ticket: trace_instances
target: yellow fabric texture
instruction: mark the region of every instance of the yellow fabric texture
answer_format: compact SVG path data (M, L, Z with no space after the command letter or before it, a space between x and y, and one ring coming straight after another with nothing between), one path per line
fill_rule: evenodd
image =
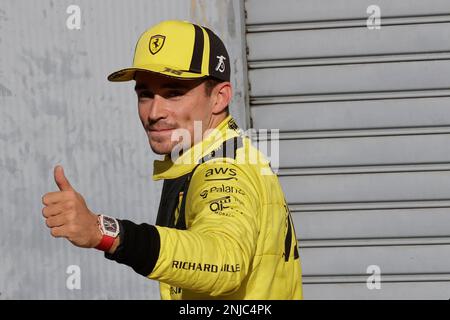
M235 159L224 157L214 158L198 166L193 174L187 196L185 214L187 230L181 230L165 227L157 226L161 241L160 253L156 265L148 278L160 281L161 298L170 300L189 299L302 299L301 267L297 249L297 239L285 198L277 177L272 171L266 158L253 146L248 138L243 137L243 146L239 148ZM233 119L229 116L217 127L217 131L185 152L174 162L168 156L162 161L154 161L154 179L173 179L192 171L199 159L221 146L225 140L239 135ZM289 242L289 253L285 251Z

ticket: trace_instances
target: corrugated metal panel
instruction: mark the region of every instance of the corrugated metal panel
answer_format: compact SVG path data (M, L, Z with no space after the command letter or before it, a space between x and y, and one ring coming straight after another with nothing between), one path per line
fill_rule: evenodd
M322 247L300 249L300 254L303 254L303 271L305 276L358 275L356 274L366 273L367 266L374 264L379 265L383 273L391 275L396 274L450 274L448 268L450 261L450 256L447 254L450 248L449 243L440 245L398 245L374 246Z
M351 57L359 55L370 55L372 59L380 59L377 55L384 55L413 54L417 57L422 58L419 54L430 53L434 52L439 53L450 50L450 44L448 40L450 36L450 23L442 23L438 24L430 24L383 26L377 33L364 27L358 28L345 28L270 32L250 33L248 37L248 47L260 49L250 51L249 60L253 61L251 67L265 67L262 63L258 64L254 61L277 59L296 59L344 57ZM270 43L266 42L270 36ZM296 39L295 43L289 39Z
M292 203L325 203L392 201L434 200L445 199L449 199L450 187L450 171L422 172L417 172L352 174L333 174L300 176L302 175L286 176L281 176L280 180L285 192L287 200Z
M450 103L450 97L440 97L438 98L390 99L359 101L340 101L314 103L269 104L256 106L251 110L255 128L281 128L285 131L339 130L346 129L366 129L412 127L427 127L444 126L448 124L448 107ZM290 117L278 117L279 113L290 114Z
M412 238L412 241L448 241L447 237L449 236L448 226L450 222L449 207L430 208L386 209L358 210L347 210L309 211L301 209L297 211L292 211L293 219L294 223L297 227L297 233L303 246L306 243L313 247L315 240L330 239L338 240L347 239L374 239L373 242L380 241L384 238L392 239L395 238L399 241L403 241L407 238ZM429 236L428 240L424 238Z
M298 150L302 152L294 153L289 157L281 157L280 164L283 168L311 169L317 167L322 171L326 167L347 167L341 170L349 170L348 166L358 166L355 171L361 170L361 166L389 166L392 171L401 171L401 165L406 166L404 170L413 170L412 166L417 166L427 164L442 164L450 161L450 134L421 134L411 135L407 134L395 136L387 134L382 136L387 130L374 131L369 132L351 131L356 136L347 136L334 138L308 136L304 137L299 134L297 139L281 140L280 145L281 150ZM373 134L373 136L359 137L357 133ZM378 167L374 167L372 171L376 171ZM435 148L436 144L443 147ZM332 133L338 135L340 131ZM396 132L388 132L391 134Z
M383 17L400 17L423 16L440 15L450 12L449 4L447 0L430 0L426 1L414 0L403 0L399 1L385 0L377 0L376 2L369 0L321 0L319 4L314 0L284 0L282 4L272 0L246 0L247 14L247 25L260 24L268 24L292 22L320 21L362 19L367 19L366 11L368 7L375 4L379 6L382 10Z
M108 261L98 252L76 248L66 241L52 239L41 216L41 198L43 194L56 189L52 174L53 166L59 163L65 167L67 175L77 190L84 195L91 209L103 213L140 222L154 223L162 184L151 181L153 155L150 150L137 113L133 84L114 84L107 82L106 77L110 72L131 64L136 41L141 33L152 25L166 19L182 19L208 25L222 36L229 49L234 76L235 97L231 109L239 124L245 124L245 92L242 54L241 13L240 3L232 0L202 1L181 0L159 1L136 0L131 2L119 0L76 1L62 0L17 1L13 0L2 0L0 4L0 249L0 299L156 299L160 298L157 284L136 274L131 269ZM81 270L81 290L69 290L66 286L68 265L78 265ZM81 30L69 30L66 25L68 6L75 4L81 9Z
M423 2L416 0L394 1L329 0L320 2L308 0L278 2L271 0L246 0L251 117L255 128L280 128L280 168L278 173L292 211L297 232L304 273L304 292L307 299L337 299L361 298L387 299L448 298L450 294L450 261L445 257L450 245L450 234L447 227L450 218L450 150L449 146L450 120L449 98L450 94L450 49L448 40L450 29L450 1L440 0ZM374 4L381 8L381 30L370 30L366 27L368 7ZM380 266L382 281L380 290L371 290L365 285L369 275L366 270L369 265Z
M350 299L356 297L360 299L412 299L419 300L428 299L426 300L447 299L450 297L450 285L449 276L443 277L434 277L429 281L426 280L421 282L413 281L409 278L404 282L397 281L393 282L388 282L384 277L380 290L368 290L364 279L361 279L360 283L350 283L308 284L305 279L304 289L308 294L308 299Z
M325 66L286 67L274 69L270 68L250 70L249 77L252 88L252 94L256 97L305 95L345 94L374 92L379 93L384 92L388 95L392 91L396 92L401 91L449 89L450 85L450 59L439 61L422 61L364 64L356 64Z

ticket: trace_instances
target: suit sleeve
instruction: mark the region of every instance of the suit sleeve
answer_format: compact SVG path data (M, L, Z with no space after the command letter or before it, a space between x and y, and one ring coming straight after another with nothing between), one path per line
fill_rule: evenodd
M199 293L206 293L212 296L230 294L237 290L248 273L256 248L258 229L257 214L258 210L257 195L250 179L241 167L232 163L218 162L207 162L197 168L192 178L186 201L186 208L187 230L180 230L156 226L160 239L160 248L159 255L154 268L148 277L178 287L190 290Z
M199 166L193 175L186 199L186 208L187 230L182 230L145 224L138 225L126 220L120 220L124 238L114 255L105 254L107 258L132 267L136 272L149 278L199 293L205 293L213 296L231 294L237 290L247 275L255 253L258 233L258 220L259 204L256 191L253 183L243 167L227 162L209 161Z

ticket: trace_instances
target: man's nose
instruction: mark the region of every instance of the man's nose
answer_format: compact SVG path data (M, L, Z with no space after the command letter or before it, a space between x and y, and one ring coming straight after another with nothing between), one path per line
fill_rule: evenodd
M156 121L162 118L166 118L167 114L165 106L165 98L157 94L155 94L150 109L149 117L151 121Z

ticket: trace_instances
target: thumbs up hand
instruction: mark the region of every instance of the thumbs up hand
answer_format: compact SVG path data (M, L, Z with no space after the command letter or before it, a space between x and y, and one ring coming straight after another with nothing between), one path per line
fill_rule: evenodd
M70 242L79 247L92 248L98 245L102 239L102 235L97 223L97 215L91 212L87 206L83 197L75 191L66 177L62 166L56 166L54 170L54 179L60 191L47 193L42 198L42 202L44 206L42 213L46 220L46 224L51 230L51 235L56 238L63 237L69 240Z
M62 191L74 191L73 187L70 184L68 180L65 176L63 168L60 166L56 166L54 170L54 178L57 185L61 192Z

